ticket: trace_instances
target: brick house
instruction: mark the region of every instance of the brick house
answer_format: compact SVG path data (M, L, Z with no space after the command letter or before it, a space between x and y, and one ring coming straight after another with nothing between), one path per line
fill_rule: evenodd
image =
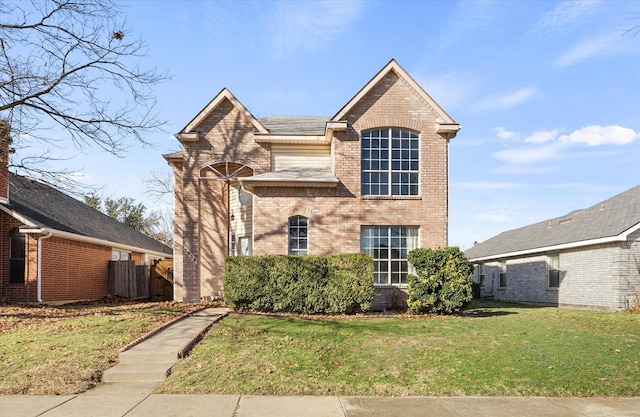
M27 178L9 173L7 169L7 150L0 153L0 302L56 303L103 298L107 293L108 261L130 259L138 264L149 263L155 259L172 258L171 248L109 217L81 202L49 186Z
M611 310L627 309L640 301L640 185L586 209L574 211L566 215L502 233L465 251L466 256L474 263L474 281L481 285L481 296L497 300L533 304Z
M174 169L174 259L175 299L189 302L223 297L224 259L231 255L301 254L318 255L363 252L371 254L375 261L376 309L385 309L406 299L407 251L417 247L435 247L447 244L448 188L448 144L460 127L406 72L395 60L391 61L332 117L288 116L255 117L225 88L175 136L182 143L182 151L164 156Z

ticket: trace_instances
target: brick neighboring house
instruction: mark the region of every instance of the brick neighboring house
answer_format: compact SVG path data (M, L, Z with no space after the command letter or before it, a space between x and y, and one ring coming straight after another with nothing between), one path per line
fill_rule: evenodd
M406 297L407 251L417 247L435 247L447 244L448 190L448 144L461 127L393 60L392 60L332 117L276 116L257 119L225 88L176 135L182 146L182 151L164 156L174 169L174 200L175 214L174 259L175 299L190 302L223 297L224 260L231 255L302 254L317 255L364 252L371 254L375 260L376 310L404 303Z
M44 184L7 172L6 152L0 152L2 168L0 172L0 302L59 303L103 298L107 293L108 275L108 260L130 259L139 264L173 257L171 248L123 224L77 200Z
M566 215L502 233L465 251L468 258L475 264L474 281L481 284L481 296L503 301L545 305L612 310L626 309L640 302L640 185L586 209L574 211Z

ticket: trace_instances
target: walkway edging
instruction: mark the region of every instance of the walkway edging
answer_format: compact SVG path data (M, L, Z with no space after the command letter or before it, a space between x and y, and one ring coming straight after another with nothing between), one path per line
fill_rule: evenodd
M195 310L185 313L180 316L175 318L170 321L163 324L157 327L146 334L140 337L129 343L120 349L120 353L124 352L130 349L155 335L166 328L194 314L209 307L202 307Z
M178 359L185 358L189 354L196 344L200 342L204 336L211 328L215 324L227 316L228 316L228 313L221 313L221 315L217 317L210 323L199 333L192 340L188 342L179 350L177 355Z

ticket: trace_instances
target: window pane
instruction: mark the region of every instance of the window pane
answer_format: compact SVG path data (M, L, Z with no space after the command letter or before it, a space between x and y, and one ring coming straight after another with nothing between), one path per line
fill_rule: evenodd
M288 251L289 255L303 254L307 254L308 240L307 241L308 229L308 218L301 216L294 216L289 218L288 222L289 224L289 231Z

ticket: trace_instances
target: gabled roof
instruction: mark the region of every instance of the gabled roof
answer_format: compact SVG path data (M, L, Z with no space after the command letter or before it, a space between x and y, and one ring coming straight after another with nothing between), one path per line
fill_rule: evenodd
M74 240L87 241L104 245L167 257L172 257L172 249L158 241L134 229L129 227L89 206L49 186L21 176L10 174L9 199L9 204L0 204L0 209L6 212L26 225L23 229L42 230L43 234L51 231L53 236L59 236Z
M181 140L181 136L185 136L188 140L189 136L197 126L219 106L224 100L228 100L239 112L245 116L250 123L252 123L256 130L261 133L269 133L268 131L246 108L227 88L223 88L211 101L204 109L200 111L196 117L189 122L176 136Z
M640 229L640 185L586 209L573 211L566 215L502 233L465 251L466 256L472 261L477 261L510 257L610 242L627 240L628 235Z
M372 78L346 105L342 107L336 115L332 117L331 121L339 121L344 120L349 112L368 93L390 72L394 72L397 76L401 78L414 89L423 100L431 106L438 115L441 131L456 132L461 128L442 108L393 58L389 63Z
M330 119L329 117L307 116L267 116L258 120L268 129L271 134L278 135L325 135L326 123Z

